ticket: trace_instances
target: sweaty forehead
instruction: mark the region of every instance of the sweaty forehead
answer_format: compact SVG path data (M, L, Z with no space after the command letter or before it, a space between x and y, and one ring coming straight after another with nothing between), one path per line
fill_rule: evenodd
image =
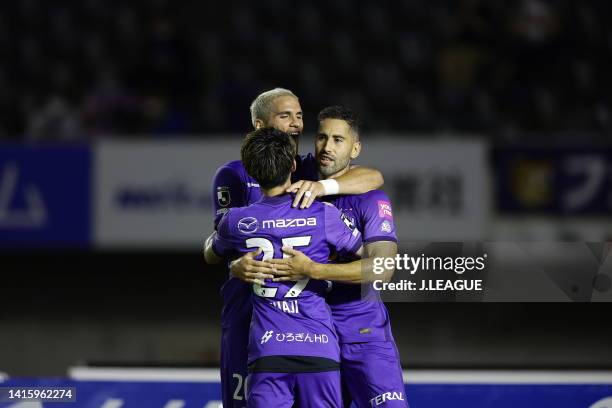
M297 98L290 96L281 96L274 99L272 103L272 113L275 114L282 112L288 111L295 112L301 112L301 107Z

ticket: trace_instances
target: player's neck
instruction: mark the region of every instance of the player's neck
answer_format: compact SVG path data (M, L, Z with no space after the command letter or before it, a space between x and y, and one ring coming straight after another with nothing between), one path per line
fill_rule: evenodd
M285 194L287 189L291 184L290 179L282 185L280 186L273 187L269 189L261 189L261 191L264 196L271 197L277 196Z

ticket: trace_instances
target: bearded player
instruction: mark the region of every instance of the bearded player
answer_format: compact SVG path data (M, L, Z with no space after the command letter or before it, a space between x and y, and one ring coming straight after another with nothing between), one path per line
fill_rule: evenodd
M279 407L332 408L342 405L338 340L333 325L330 311L324 300L329 283L306 278L295 282L272 282L271 278L262 285L253 284L253 308L248 349L249 374L247 392L247 406L255 408ZM241 155L248 173L256 179L262 191L262 199L246 207L230 209L219 222L217 232L206 242L205 257L208 262L213 262L258 248L263 249L263 259L282 256L281 247L298 247L316 261L325 263L333 252L343 256L360 254L362 244L359 232L345 224L338 209L326 203L316 202L309 208L301 210L292 206L293 197L286 191L290 184L290 172L295 171L294 146L287 134L271 128L262 128L248 135L241 149Z
M364 242L364 259L348 263L330 264L313 262L300 251L289 248L283 249L292 258L271 260L277 271L277 281L293 280L305 277L335 281L328 299L340 343L343 389L345 408L353 401L357 407L407 407L399 355L392 334L388 312L377 291L367 284L375 279L389 280L395 269L386 269L381 276L373 274L373 258L394 258L397 253L397 240L391 204L387 195L378 189L363 194L330 196L325 198L342 211L348 224L355 225L362 234ZM360 130L357 117L351 110L338 106L324 108L318 115L319 127L315 140L315 149L319 172L322 178L327 179L340 176L349 169L351 160L357 158L361 150Z
M221 369L222 397L224 407L241 408L245 406L244 383L247 373L247 345L252 308L250 283L259 283L273 275L263 273L270 264L254 259L261 252L255 251L242 256L231 263L231 275L221 289L223 304L222 314ZM343 175L333 179L317 182L318 177L317 164L313 154L302 156L296 156L296 172L292 174L294 182L287 190L296 194L292 205L302 208L308 208L316 198L324 195L341 193L346 194L363 193L380 187L383 182L381 173L376 170L360 167L350 169ZM297 96L287 89L276 88L258 95L250 107L252 123L255 129L270 127L286 132L291 136L295 143L296 154L300 136L303 130L303 113ZM237 160L225 164L218 169L213 180L213 203L215 222L215 228L223 215L232 207L242 207L253 203L261 198L260 185L246 171L242 162Z

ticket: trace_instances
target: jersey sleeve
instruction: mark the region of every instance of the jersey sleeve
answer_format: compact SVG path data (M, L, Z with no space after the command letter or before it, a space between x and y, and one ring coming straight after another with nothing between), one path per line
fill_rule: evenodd
M340 256L355 254L362 245L362 238L358 229L351 223L349 219L345 216L334 206L328 203L324 203L325 219L325 230L328 243L336 250Z
M296 171L292 175L292 182L296 182L300 180L304 180L317 181L319 180L318 168L317 164L316 159L312 153L307 154L309 155L301 155L296 157Z
M238 171L229 165L225 165L218 169L213 179L212 187L213 207L213 213L215 229L218 229L218 224L224 214L228 212L229 208L236 207L241 207L246 205L246 199L244 183Z
M233 239L230 229L230 222L231 212L229 211L222 216L217 226L217 232L213 239L212 248L216 255L222 258L228 258L237 251L235 239Z
M363 241L366 243L381 241L390 241L397 242L396 228L394 222L393 213L391 203L388 197L384 192L379 190L371 192L367 200L361 200L358 207L360 213L359 215L362 220L362 229Z

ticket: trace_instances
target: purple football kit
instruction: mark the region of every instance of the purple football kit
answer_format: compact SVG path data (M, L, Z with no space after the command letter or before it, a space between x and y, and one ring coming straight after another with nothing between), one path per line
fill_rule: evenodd
M265 285L251 285L254 295L250 297L253 306L248 349L249 380L246 390L248 407L291 406L296 402L303 401L301 406L334 407L342 405L339 370L340 354L337 337L329 308L325 301L329 283L325 281L312 280L307 278L296 282L276 282L266 281ZM236 258L259 247L263 249L262 260L284 256L281 248L285 246L299 249L316 262L326 263L332 253L344 258L355 253L362 245L361 234L342 220L342 215L332 204L316 202L309 208L301 210L292 207L293 196L288 194L274 197L263 197L251 206L228 210L218 225L213 247L216 254L225 258Z
M362 295L362 285L346 284L334 282L332 290L326 298L331 308L334 323L340 341L343 394L345 407L349 407L351 399L357 407L407 407L399 355L392 334L388 312L378 293L369 284ZM364 194L329 197L329 201L342 211L346 223L354 226L361 232L364 244L380 241L397 241L391 205L388 196L380 190L374 190Z
M305 408L340 407L342 403L340 392L340 370L312 373L269 373L265 376L250 375L248 385L249 405L256 400L262 402L259 407L290 408L294 407ZM309 392L291 392L297 387ZM333 398L324 398L329 395L333 395ZM279 387L279 383L287 386Z
M251 286L235 278L229 277L221 289L223 307L221 320L222 324L221 353L221 377L223 406L227 408L242 408L246 406L246 401L244 395L244 384L247 374L247 348L252 309L251 298L252 291ZM213 179L212 188L215 229L222 217L231 207L243 207L258 201L261 197L260 185L246 171L240 160L236 160L221 166L217 171ZM302 179L316 180L317 176L315 159L311 154L296 157L297 171L292 174L292 179L296 181Z

